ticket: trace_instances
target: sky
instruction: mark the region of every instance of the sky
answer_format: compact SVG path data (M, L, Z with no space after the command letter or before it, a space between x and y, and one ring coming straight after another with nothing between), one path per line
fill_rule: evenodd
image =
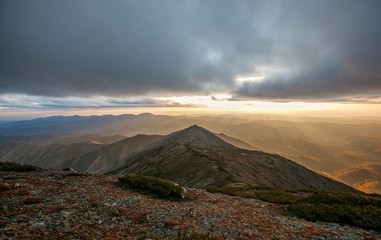
M31 112L61 112L114 109L121 112L142 109L202 109L284 110L299 109L346 109L366 110L366 114L373 115L381 110L381 1L377 0L270 0L208 0L110 0L1 0L0 5L0 117L27 115Z

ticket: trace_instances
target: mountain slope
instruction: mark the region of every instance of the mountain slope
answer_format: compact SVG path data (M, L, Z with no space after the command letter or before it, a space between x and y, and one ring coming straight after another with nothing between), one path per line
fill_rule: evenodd
M305 140L301 139L293 138L279 138L275 139L253 140L248 142L253 145L258 146L262 150L266 152L272 153L279 154L288 158L292 159L302 165L308 168L318 172L332 172L336 170L348 167L350 163L344 159L343 160L339 158L338 153L342 153L345 149L341 147L328 145L320 144Z
M0 135L13 136L47 135L78 134L106 134L108 135L119 134L131 136L141 133L150 133L161 132L168 128L171 130L176 129L175 117L156 115L146 113L137 115L128 114L113 116L115 115L91 116L55 116L30 120L0 123Z
M59 143L44 145L32 144L28 143L12 142L5 142L0 144L0 161L19 162L19 163L30 164L46 168L62 168L67 160L72 158L77 157L102 147L102 144L91 142L87 142L68 144Z
M366 163L360 165L356 167L344 169L339 171L335 172L335 176L340 179L344 182L353 186L357 189L369 193L381 193L381 163Z
M242 149L253 150L260 150L259 148L255 146L255 147L249 144L242 140L235 138L234 138L223 133L218 133L220 134L216 134L217 136L226 142L234 146Z
M350 187L327 178L307 169L300 165L280 156L257 151L252 151L241 149L227 143L207 130L197 126L193 126L171 134L159 141L153 144L150 148L128 159L125 166L112 172L114 174L120 175L127 174L148 174L171 179L185 186L202 188L210 186L214 186L221 187L233 183L242 183L275 187L292 190L299 189L311 189L316 188L329 190L350 191L356 191Z
M194 125L187 128L170 134L165 137L160 141L156 142L155 145L166 145L175 143L180 144L189 144L197 146L200 145L205 145L213 147L225 147L229 148L233 147L232 145L219 138L214 134L208 131L207 130L196 125Z
M121 141L111 144L105 146L99 149L87 153L78 157L69 160L65 162L64 167L70 167L82 172L89 172L93 173L102 174L122 166L124 165L124 161L131 155L143 150L147 146L158 140L164 137L157 135L141 135L141 134L133 137L127 138Z

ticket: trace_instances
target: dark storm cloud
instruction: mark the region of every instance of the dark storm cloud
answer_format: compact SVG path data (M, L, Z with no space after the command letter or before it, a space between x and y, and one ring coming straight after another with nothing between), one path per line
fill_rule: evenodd
M107 97L87 98L70 97L64 98L36 96L22 95L0 95L0 108L9 109L49 109L92 108L118 108L135 107L166 106L172 104L165 101L155 99L145 98L132 99L114 98Z
M21 93L56 97L101 95L108 96L137 96L145 94L159 95L168 94L207 94L217 92L234 92L236 97L270 99L334 99L338 97L377 95L381 92L381 27L381 1L338 1L220 1L191 1L163 0L127 1L76 0L56 1L52 0L40 1L3 0L0 5L0 93ZM263 67L269 68L262 82L246 82L237 85L234 79L238 76L260 75Z
M381 50L380 46L381 40L381 29L379 24L381 20L381 1L333 1L329 2L318 1L306 6L302 4L294 6L293 10L282 11L277 17L286 19L282 29L277 30L280 38L286 35L284 41L277 42L278 48L286 48L279 56L282 62L279 66L281 70L266 77L263 81L253 82L247 82L241 85L236 95L263 99L292 100L316 100L323 99L335 101L347 101L361 97L373 97L381 95ZM290 13L290 18L286 18L285 13Z

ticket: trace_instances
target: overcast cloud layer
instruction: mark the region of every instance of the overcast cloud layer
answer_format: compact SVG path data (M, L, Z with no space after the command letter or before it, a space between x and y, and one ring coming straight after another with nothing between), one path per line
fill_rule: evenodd
M231 93L235 99L246 98L288 101L296 100L329 101L343 98L347 99L381 95L381 0L319 0L227 1L217 0L213 1L143 0L135 1L67 0L63 1L47 0L2 0L0 4L0 94L24 94L56 97L100 95L114 97L132 97L195 94ZM236 78L244 79L237 83Z

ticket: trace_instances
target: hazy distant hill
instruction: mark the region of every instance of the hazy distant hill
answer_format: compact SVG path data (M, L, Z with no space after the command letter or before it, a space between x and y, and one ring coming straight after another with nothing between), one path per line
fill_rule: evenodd
M226 142L230 143L230 144L242 149L253 150L261 150L260 148L255 146L251 145L244 141L236 138L231 137L223 133L219 133L221 134L216 134L217 136Z
M0 161L6 161L23 163L36 165L41 167L50 168L61 168L65 166L67 161L73 158L75 158L119 140L126 138L120 135L106 136L90 134L86 135L63 135L56 136L52 135L14 136L0 136Z
M23 163L36 165L37 166L48 168L63 168L65 161L81 155L99 148L103 145L102 144L90 142L67 144L58 143L45 145L41 145L25 143L7 142L0 144L0 161L6 161Z
M88 134L113 135L115 134L129 136L133 136L138 134L161 135L165 135L194 124L202 125L214 132L220 132L247 142L258 139L299 138L304 140L324 142L333 140L336 141L349 136L358 136L381 137L381 124L359 124L319 122L301 122L278 120L253 120L249 118L242 117L214 116L174 116L156 115L145 113L137 115L128 114L113 116L115 115L91 116L59 116L43 118L39 118L32 120L0 123L0 135L14 136L39 135Z
M292 190L299 189L311 189L315 188L331 190L355 191L350 187L327 178L305 168L298 164L280 156L257 151L252 151L240 149L222 140L212 133L205 129L197 126L193 126L183 130L173 133L154 143L151 147L128 160L125 166L112 172L119 175L128 174L148 174L161 177L168 178L186 186L195 187L201 187L216 186L221 187L233 183L242 183L275 187Z
M132 155L137 153L145 149L145 147L162 138L162 136L154 135L136 135L136 136L122 140L118 142L111 144L72 159L66 160L63 167L69 167L73 168L82 172L86 172L102 174L115 169L124 165L126 159Z
M83 172L86 172L102 174L123 166L128 161L128 158L144 150L147 146L150 147L153 145L161 144L161 140L163 141L174 134L170 134L168 137L157 135L144 135L140 134L133 137L127 138L115 143L110 144L72 159L65 161L64 167L70 167ZM222 134L227 141L244 147L251 146L240 140ZM192 142L202 142L209 137L204 135L204 139L198 139L199 135L195 134L189 137L195 137ZM221 144L223 141L219 139L217 144ZM187 139L187 141L191 141L191 139ZM213 144L210 141L209 144Z
M140 134L133 137L127 138L120 135L107 136L88 134L86 135L74 135L50 136L46 135L36 136L16 136L12 137L0 136L0 161L10 161L31 164L43 167L56 168L73 168L82 172L88 172L102 174L122 166L127 158L143 150L147 146L164 137L157 135L144 135ZM238 139L233 138L223 134L218 134L228 142L236 146L248 149L252 148L252 146ZM50 144L45 144L48 142L55 142Z
M134 125L135 122L140 122L145 123L145 119L149 119L155 115L147 114L135 115L129 114L114 116L115 115L92 116L57 116L33 119L34 120L20 121L8 122L0 124L0 135L23 135L21 136L29 135L56 135L72 133L101 133L108 132L108 135L119 134L122 128L119 127L126 127L129 125Z
M17 143L26 143L31 144L44 145L56 143L70 144L74 143L89 142L96 142L104 144L108 144L122 140L127 137L120 135L116 135L108 136L96 134L61 134L59 135L37 135L21 136L23 135L17 136L0 136L0 143L8 142Z
M381 156L381 137L358 136L349 136L342 139L342 141L348 146L349 146L354 149L366 152L370 154L376 154L377 156Z
M286 118L262 116L253 117L224 115L218 116L173 116L155 115L147 113L136 115L128 114L116 116L111 115L97 116L73 116L65 117L61 116L42 118L26 121L0 122L0 151L8 161L27 161L37 162L40 157L46 165L46 156L53 156L53 150L60 153L60 149L71 149L65 145L53 145L60 144L86 143L87 144L102 143L102 147L139 134L152 135L165 135L195 124L201 125L214 132L223 140L239 148L250 150L258 150L281 155L317 172L325 173L335 176L335 172L350 168L360 168L364 162L381 163L381 125L374 119L371 124L363 121L335 119L311 118ZM84 152L76 151L76 155L68 154L59 154L53 158L54 166L60 166L57 161L67 162L66 155L72 156L71 163L81 157L81 161L75 162L75 166L85 171L91 166L89 156L95 156L93 161L102 162L104 158L98 159L98 154L83 156L88 153L86 147ZM98 164L93 164L91 170L96 172L103 167ZM32 154L28 157L27 152L39 152L34 149L40 149L40 155ZM110 165L123 162L119 159L112 159ZM113 156L113 154L98 153L103 156ZM7 145L2 143L11 143L14 145ZM34 147L27 144L38 145ZM47 145L43 149L41 145ZM91 150L97 150L98 146Z
M291 159L306 167L315 171L322 172L331 172L350 166L351 162L346 159L337 159L336 156L339 153L345 151L345 148L335 145L324 144L320 144L313 142L301 139L295 138L280 138L276 139L251 140L250 143L258 147L264 151L271 153L276 153Z
M366 163L360 165L356 167L340 170L335 173L335 176L344 182L353 186L362 191L370 193L381 193L381 163Z

